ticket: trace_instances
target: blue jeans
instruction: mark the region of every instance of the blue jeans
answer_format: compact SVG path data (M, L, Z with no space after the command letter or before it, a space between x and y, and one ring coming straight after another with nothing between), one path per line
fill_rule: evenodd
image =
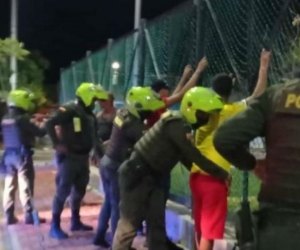
M114 236L119 218L119 201L120 197L119 190L118 171L119 163L114 161L105 155L101 160L100 165L100 171L105 197L105 198L98 220L98 228L95 236L99 239L105 239L105 235L109 227L109 221L111 218L112 238Z

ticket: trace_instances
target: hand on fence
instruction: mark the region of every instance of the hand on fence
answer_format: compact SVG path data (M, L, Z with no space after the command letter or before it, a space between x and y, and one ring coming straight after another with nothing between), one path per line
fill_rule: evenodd
M203 70L208 66L208 62L206 57L203 57L200 61L197 67L197 70L203 72L201 71L205 71Z
M261 68L264 69L268 69L270 62L271 52L264 49L263 49L261 53L260 62Z

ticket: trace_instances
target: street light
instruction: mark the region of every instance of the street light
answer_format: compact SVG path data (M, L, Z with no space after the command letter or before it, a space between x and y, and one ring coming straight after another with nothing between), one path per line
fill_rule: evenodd
M17 39L18 33L18 0L12 0L11 3L11 38L16 39ZM12 74L10 78L11 88L13 90L15 90L17 86L17 74L18 68L17 59L15 55L12 55L10 61L10 67Z
M120 63L118 62L114 62L112 63L112 67L114 70L118 70L120 67Z
M118 83L119 73L118 71L120 67L120 63L118 62L113 62L111 66L112 68L113 73L112 80L112 85L117 85Z

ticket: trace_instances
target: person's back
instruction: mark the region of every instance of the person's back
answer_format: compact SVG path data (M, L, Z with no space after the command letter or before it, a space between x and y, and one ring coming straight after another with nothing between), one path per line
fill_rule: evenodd
M112 131L111 135L110 140L107 146L106 155L112 159L119 162L120 164L129 156L132 149L137 140L141 137L142 133L146 130L146 127L140 119L134 116L125 108L118 111L115 119L114 119Z
M70 102L60 107L59 112L50 117L47 123L47 127L50 128L51 126L51 132L58 124L60 127L60 144L65 145L69 152L69 153L80 154L88 154L93 146L94 138L95 140L93 131L95 130L96 119L92 112L87 112L82 105L78 105L78 104L74 102Z
M3 203L7 225L18 222L14 216L14 211L15 193L19 185L20 198L24 209L26 224L33 224L33 218L32 214L33 206L31 199L34 194L34 170L32 157L35 140L35 136L41 137L47 134L45 130L31 123L29 113L33 111L35 107L34 102L35 98L33 94L27 91L21 90L15 90L10 92L8 99L9 106L8 113L3 118L1 124L3 134L4 152L1 165L1 168L5 168L5 172L6 176L5 181L5 187L3 191ZM40 222L45 222L44 220L40 220Z
M298 168L300 161L300 84L300 80L296 80L281 86L276 86L268 91L268 100L271 110L271 111L266 122L266 147L267 159L265 171L265 178L262 183L261 190L259 196L259 201L273 204L277 206L296 210L300 209L300 186L299 182L300 174L300 168Z
M142 156L147 162L152 167L157 171L162 172L169 172L171 168L177 164L181 160L182 156L180 149L173 146L173 144L176 144L177 140L174 135L177 131L177 134L180 139L187 134L191 134L191 126L186 122L184 120L180 113L175 111L168 111L162 115L160 120L151 128L149 130L134 147L135 152ZM145 149L145 144L147 146ZM171 140L174 139L174 142Z
M257 164L255 172L262 180L259 196L260 209L258 215L258 220L259 226L258 230L259 250L300 249L300 241L298 236L300 232L299 228L300 216L299 210L300 206L300 171L299 167L300 159L299 153L300 147L300 79L289 81L286 85L277 85L270 88L262 95L256 99L249 105L248 109L229 120L222 125L217 132L214 139L214 144L218 152L235 166L240 169L244 169L253 170ZM244 146L258 136L264 136L266 139L266 160L262 162L256 162L255 158L247 150Z
M223 168L228 172L230 172L230 163L226 160L218 153L214 147L213 143L213 139L215 132L215 130L209 134L203 139L203 134L206 135L206 130L210 130L207 125L200 128L196 133L195 139L195 143L200 152L206 157ZM239 102L225 104L220 114L218 122L218 127L224 122L237 114L246 108L246 103L243 101ZM194 164L191 171L192 173L197 172L207 175L207 173L200 168Z

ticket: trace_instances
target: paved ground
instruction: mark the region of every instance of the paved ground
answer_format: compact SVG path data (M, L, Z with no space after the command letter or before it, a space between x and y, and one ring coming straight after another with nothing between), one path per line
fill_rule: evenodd
M40 227L28 226L22 223L23 218L19 200L17 203L17 209L16 213L20 221L17 225L7 227L3 225L3 220L1 221L0 230L0 250L70 250L79 250L83 249L87 250L100 249L92 245L91 242L93 236L93 232L82 232L71 234L69 239L61 241L54 240L48 237L49 228L49 224L51 217L51 206L53 194L55 189L54 184L55 170L47 168L40 167L36 173L35 204L39 212L41 217L45 218L48 222ZM81 213L83 222L92 225L96 228L97 218L101 205L102 201L101 197L89 190L85 198ZM70 217L70 210L65 208L62 218L62 228L67 231L68 231ZM134 243L134 247L140 250L145 249L141 246L144 239L142 238L137 238ZM3 185L3 181L1 182L0 191L2 196Z

